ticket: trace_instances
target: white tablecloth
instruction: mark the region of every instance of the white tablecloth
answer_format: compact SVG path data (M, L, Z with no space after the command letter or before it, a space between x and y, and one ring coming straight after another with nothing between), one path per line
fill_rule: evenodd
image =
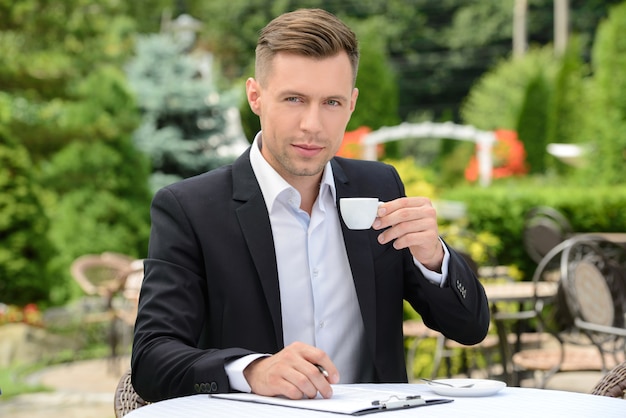
M537 418L547 417L622 418L626 417L626 400L571 392L526 388L508 387L494 395L485 397L458 397L451 403L378 413L369 416L381 418L416 417L487 418L491 417L506 418L512 417ZM174 417L197 418L254 418L329 417L337 418L343 416L338 414L276 406L212 398L207 395L195 395L155 403L136 410L127 415L126 418L170 418ZM358 385L365 387L373 386L386 390L400 390L404 392L409 389L417 394L422 394L430 397L437 396L425 384L416 384L402 385L386 384L384 385Z

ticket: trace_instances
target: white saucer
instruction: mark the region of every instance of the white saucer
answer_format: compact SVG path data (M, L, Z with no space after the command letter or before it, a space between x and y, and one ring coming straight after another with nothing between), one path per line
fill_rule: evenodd
M490 396L495 394L506 387L506 383L501 381L481 379L436 379L437 382L447 383L456 386L456 387L450 387L434 383L427 386L437 394L442 396L459 397L473 397ZM473 384L473 386L469 388L465 388L457 387L468 384Z

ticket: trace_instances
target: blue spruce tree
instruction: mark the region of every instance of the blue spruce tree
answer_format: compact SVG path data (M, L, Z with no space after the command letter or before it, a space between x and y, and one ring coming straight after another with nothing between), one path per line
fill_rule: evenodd
M142 123L133 136L136 146L150 157L152 165L151 186L153 190L181 179L202 173L233 161L239 150L232 150L233 144L247 145L242 133L236 108L236 101L233 94L220 94L216 88L211 66L211 55L207 52L190 52L189 43L167 33L140 36L137 40L136 55L126 68L126 72L142 113Z

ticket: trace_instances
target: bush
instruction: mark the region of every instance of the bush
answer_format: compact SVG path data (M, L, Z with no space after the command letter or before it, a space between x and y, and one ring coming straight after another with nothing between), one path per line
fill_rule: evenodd
M457 188L446 191L443 198L465 202L467 206L468 226L473 231L488 232L499 238L501 244L497 256L500 264L517 266L523 273L526 280L531 278L536 265L524 251L522 235L524 224L524 215L530 208L541 205L550 206L562 212L569 220L575 232L626 232L626 213L623 209L626 205L626 186L618 187L598 187L591 189L575 185L543 185L539 186L531 181L521 182L499 182L488 188L472 187Z
M31 302L47 301L50 289L56 279L47 272L48 261L54 251L47 237L47 232L50 222L44 210L41 191L33 181L32 170L33 165L27 150L9 137L5 131L0 131L0 301L17 305L24 305Z
M120 138L114 147L102 142L89 143L75 142L55 155L41 177L41 182L50 192L48 207L49 218L53 221L47 233L58 250L50 266L58 271L63 280L59 280L52 297L53 303L62 303L74 296L72 287L66 284L70 280L69 267L74 259L83 254L113 251L140 258L146 255L149 230L149 208L151 196L147 181L149 168L145 157L132 146L130 138Z
M436 197L436 190L432 183L432 172L417 166L413 158L408 157L400 160L390 159L385 159L384 162L393 166L398 172L405 186L405 192L407 196L424 196L433 199Z

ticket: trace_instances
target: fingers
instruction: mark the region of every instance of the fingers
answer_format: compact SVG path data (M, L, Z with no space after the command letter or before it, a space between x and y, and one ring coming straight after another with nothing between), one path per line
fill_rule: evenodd
M277 396L281 395L291 399L314 398L318 393L325 398L333 397L331 385L339 382L339 375L335 366L323 351L311 346L301 343L294 343L272 356L259 359L252 363L244 370L244 374L254 393L269 396ZM318 365L328 373L328 378L319 370Z
M377 230L385 229L378 236L379 243L385 244L393 241L393 247L397 249L409 248L413 256L425 266L434 271L440 271L444 253L439 237L436 211L427 197L411 197L409 198L401 198L386 202L379 207L378 215L372 227Z
M395 240L394 245L396 249L406 248L411 246L428 244L438 239L438 227L437 223L436 212L429 199L422 197L413 197L409 198L402 198L387 202L381 205L378 210L378 216L374 223L373 228L377 230L388 228L379 235L378 240L382 245Z

